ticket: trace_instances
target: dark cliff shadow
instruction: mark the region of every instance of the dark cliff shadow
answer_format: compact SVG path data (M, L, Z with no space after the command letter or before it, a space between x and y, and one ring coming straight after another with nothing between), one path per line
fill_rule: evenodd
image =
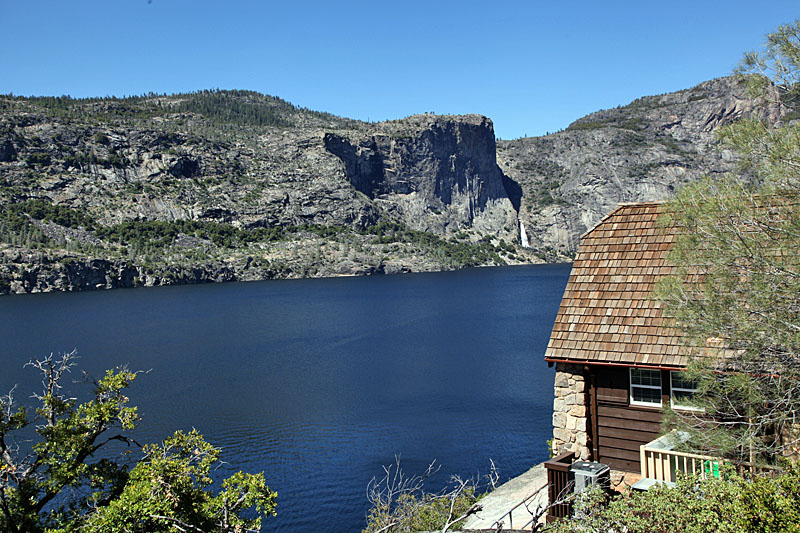
M522 189L520 185L515 181L503 173L502 174L502 183L508 197L510 199L515 210L519 213L521 205Z
M358 144L352 144L347 138L331 133L325 133L323 140L324 146L331 153L338 157L345 164L345 174L349 182L359 191L373 199L385 188L384 164L382 155L373 140L364 140Z

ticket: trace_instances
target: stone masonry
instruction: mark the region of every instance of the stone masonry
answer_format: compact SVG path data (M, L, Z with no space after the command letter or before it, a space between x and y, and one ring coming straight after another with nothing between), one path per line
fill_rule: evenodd
M557 363L555 379L553 413L553 433L552 450L557 454L571 451L576 453L580 460L587 460L589 456L587 429L587 382L582 366L573 364Z

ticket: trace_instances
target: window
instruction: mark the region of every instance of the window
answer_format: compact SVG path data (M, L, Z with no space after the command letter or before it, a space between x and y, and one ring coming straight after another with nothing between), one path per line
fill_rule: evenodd
M697 389L697 382L692 380L687 379L684 372L674 372L670 372L671 382L671 404L673 408L688 410L703 410L692 405L692 397L695 393Z
M631 405L640 405L652 407L661 407L662 403L661 390L661 371L648 369L630 368L630 401Z

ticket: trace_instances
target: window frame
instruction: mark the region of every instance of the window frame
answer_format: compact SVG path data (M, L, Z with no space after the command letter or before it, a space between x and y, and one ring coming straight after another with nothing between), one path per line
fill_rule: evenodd
M633 406L655 408L659 408L663 407L663 377L660 370L654 369L631 367L629 367L629 405ZM633 384L633 370L641 371L657 372L659 376L659 386L652 385ZM633 390L635 386L642 389L659 390L659 399L658 403L652 402L647 402L634 399Z
M677 371L670 371L670 404L673 409L688 411L693 411L702 412L705 410L703 408L686 405L682 405L676 402L674 391L677 390L681 392L687 392L693 395L697 392L697 388L690 389L682 387L675 387L673 383L673 374Z

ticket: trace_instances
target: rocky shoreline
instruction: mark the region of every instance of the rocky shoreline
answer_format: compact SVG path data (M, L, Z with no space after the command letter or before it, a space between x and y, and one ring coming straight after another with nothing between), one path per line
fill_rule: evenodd
M67 254L56 256L38 251L7 248L0 250L0 295L125 288L280 279L320 278L398 274L418 272L454 271L457 267L431 263L388 259L373 263L350 261L342 261L309 271L303 265L275 267L256 261L250 256L224 262L208 262L191 265L141 265L129 260L86 257L78 257ZM543 261L531 255L530 260L512 262L508 264L529 264Z

